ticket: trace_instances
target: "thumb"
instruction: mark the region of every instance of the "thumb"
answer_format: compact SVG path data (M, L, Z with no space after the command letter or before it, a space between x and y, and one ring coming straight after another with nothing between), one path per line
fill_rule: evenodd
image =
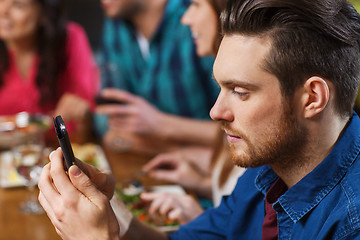
M70 179L74 186L76 188L86 197L92 202L96 205L100 204L101 199L102 201L103 194L98 190L94 184L90 179L78 166L74 165L72 165L69 170L69 175Z
M140 196L142 200L151 201L157 196L155 193L149 192L142 192Z

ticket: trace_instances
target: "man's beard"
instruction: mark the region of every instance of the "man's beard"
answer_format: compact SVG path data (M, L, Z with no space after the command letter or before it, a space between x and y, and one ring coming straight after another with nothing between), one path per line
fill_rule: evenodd
M297 164L295 160L303 151L306 144L308 135L306 128L299 123L290 108L289 104L285 104L282 115L277 122L265 129L264 130L262 135L257 138L255 143L250 141L246 136L241 136L242 140L248 146L241 155L237 153L236 144L230 144L230 157L236 165L247 168L252 167L257 167L268 164L275 164L284 166L288 166L293 164ZM224 128L227 129L226 124L224 124Z

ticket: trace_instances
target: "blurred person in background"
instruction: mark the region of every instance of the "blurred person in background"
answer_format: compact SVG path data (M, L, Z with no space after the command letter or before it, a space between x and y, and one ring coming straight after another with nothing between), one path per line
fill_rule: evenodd
M200 59L196 54L195 46L189 30L179 22L188 5L188 1L180 0L142 0L138 1L126 0L103 0L101 3L107 18L104 25L104 39L101 65L103 86L102 97L122 102L122 104L103 105L97 108L98 115L95 119L97 130L104 139L105 146L120 151L133 151L151 154L155 154L186 145L196 145L209 147L213 144L218 127L216 123L210 121L208 112L215 100L219 89L211 79L211 70L213 58Z
M209 207L209 203L203 199L208 199L212 201L212 205L216 207L220 204L222 196L230 194L235 186L238 178L246 170L232 164L229 158L228 151L228 146L223 132L219 128L218 138L215 147L215 151L206 151L206 149L186 148L172 152L160 154L144 166L143 170L156 179L163 180L179 184L200 198L200 203L191 195L184 195L162 192L144 193L140 196L145 200L152 201L150 209L150 212L158 212L172 219L177 219L182 225L193 219L203 212L203 207ZM193 0L191 4L183 16L181 20L183 24L189 26L195 41L197 49L198 56L216 56L221 39L220 31L220 14L226 5L227 0Z
M93 99L100 87L99 71L95 63L85 32L79 25L66 21L64 10L64 0L0 0L0 115L12 115L24 111L34 114L38 113L54 115L61 114L65 121L82 121L90 110L95 108Z

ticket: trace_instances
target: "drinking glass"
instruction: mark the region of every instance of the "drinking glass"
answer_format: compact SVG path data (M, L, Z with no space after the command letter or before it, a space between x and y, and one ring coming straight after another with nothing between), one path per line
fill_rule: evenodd
M44 141L43 132L40 130L33 130L29 132L23 132L19 131L15 134L16 138L16 143L13 149L13 157L14 163L18 173L25 181L28 192L27 200L20 207L20 211L24 213L31 214L40 214L44 212L43 208L42 208L37 199L37 195L35 192L35 188L40 177L40 176L44 162L44 157L43 153L44 145Z

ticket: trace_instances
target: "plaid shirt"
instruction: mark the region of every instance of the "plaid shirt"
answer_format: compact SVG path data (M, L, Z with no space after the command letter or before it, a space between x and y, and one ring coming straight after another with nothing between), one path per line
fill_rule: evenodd
M147 58L143 57L137 40L136 31L131 24L121 19L113 20L107 19L104 24L103 52L100 61L102 72L103 87L113 87L126 90L144 98L162 111L181 116L199 119L209 119L209 112L216 99L219 89L211 78L213 58L199 58L196 54L196 49L189 28L181 24L180 20L188 5L188 1L182 0L170 0L167 4L161 23L149 43L150 54ZM97 128L103 135L105 123L103 118L102 122L97 115Z

